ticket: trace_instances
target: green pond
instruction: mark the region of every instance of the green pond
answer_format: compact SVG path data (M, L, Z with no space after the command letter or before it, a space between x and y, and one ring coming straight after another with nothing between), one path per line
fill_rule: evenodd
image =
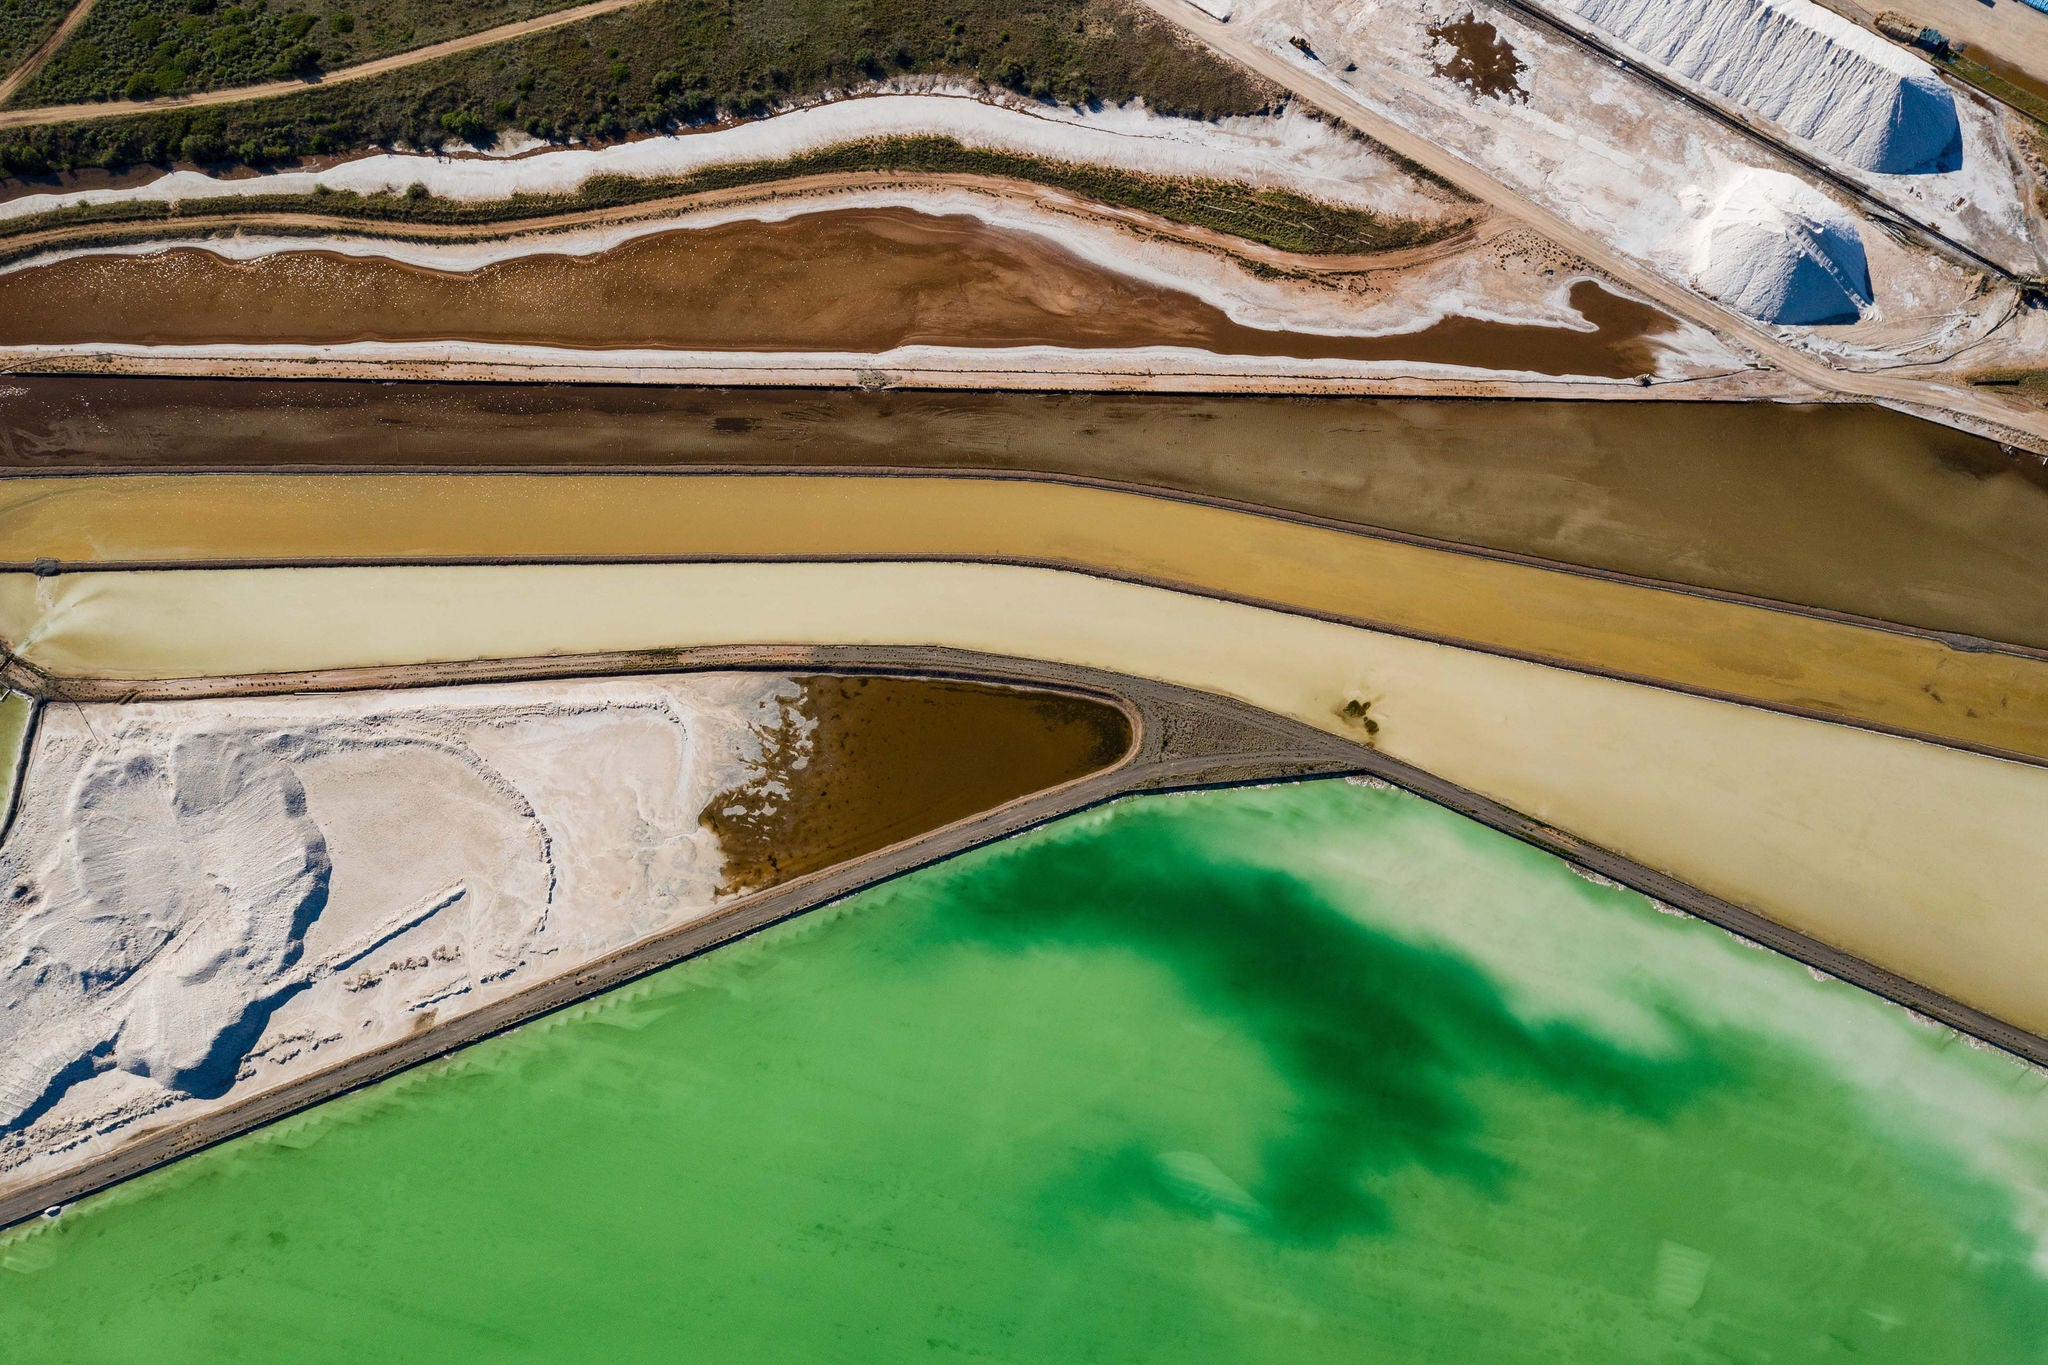
M23 1362L899 1361L927 1357L1040 1362L1999 1362L2048 1361L2048 1099L2041 1074L1405 794L1337 781L1121 802L916 874L27 1226L0 1243L0 1360Z

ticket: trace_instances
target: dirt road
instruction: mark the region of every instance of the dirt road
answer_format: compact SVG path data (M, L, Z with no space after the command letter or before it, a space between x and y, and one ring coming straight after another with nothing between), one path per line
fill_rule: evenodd
M436 59L500 43L629 8L647 0L598 0L592 3L479 32L327 73L314 81L292 79L143 101L118 100L0 111L0 128L35 126L52 123L105 119L157 111L260 100L301 92L320 86L363 80ZM82 20L92 1L85 0L46 47L51 50ZM25 77L18 70L11 85L0 86L0 100L7 98Z
M37 73L60 46L67 41L88 16L96 0L80 0L54 32L33 51L11 72L0 78L0 104L4 104L32 77Z

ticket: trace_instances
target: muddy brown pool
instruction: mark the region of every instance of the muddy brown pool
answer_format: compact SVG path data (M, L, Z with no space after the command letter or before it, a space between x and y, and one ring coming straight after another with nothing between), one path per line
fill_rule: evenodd
M897 843L1115 764L1133 740L1130 724L1121 709L1087 697L954 680L879 676L813 676L798 678L777 722L760 730L764 756L757 776L713 799L702 819L721 841L728 893L775 885Z
M1444 45L1445 53L1434 65L1435 75L1460 83L1477 94L1509 101L1528 99L1527 91L1520 85L1519 76L1526 68L1510 42L1499 35L1495 25L1480 20L1469 10L1460 19L1444 21L1427 27L1426 34Z
M1584 328L1519 324L1457 316L1399 336L1347 337L1249 328L1193 294L1151 284L1096 265L1036 234L991 226L974 217L877 209L822 212L776 223L744 222L643 236L594 255L531 254L461 272L436 271L382 258L301 249L238 262L189 246L138 255L85 255L0 274L0 344L318 344L455 341L597 349L644 348L756 352L807 351L878 353L902 346L1120 348L1167 346L1242 356L1425 363L1625 379L1654 371L1654 338L1672 326L1658 309L1581 280L1569 292Z

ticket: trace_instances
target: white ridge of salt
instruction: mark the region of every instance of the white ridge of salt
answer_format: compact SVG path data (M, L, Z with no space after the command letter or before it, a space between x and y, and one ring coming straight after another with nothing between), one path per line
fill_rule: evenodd
M1629 46L1648 61L1752 109L1851 167L1886 174L1914 174L1957 170L1961 166L1963 132L1953 97L1932 67L1890 43L1807 0L1557 0L1560 4Z
M1818 325L1856 322L1873 300L1868 262L1853 216L1802 180L1781 172L1751 168L1732 176L1697 231L1693 274L1700 290L1753 318L1780 325Z
M418 183L437 196L468 202L574 192L594 176L669 177L719 166L782 160L864 139L929 135L949 136L968 146L1162 175L1219 179L1292 190L1323 200L1405 217L1436 217L1448 203L1369 144L1291 106L1279 115L1233 117L1209 121L1157 115L1138 104L1078 110L1059 105L1006 103L962 93L878 94L838 99L734 126L654 137L595 149L568 148L519 156L454 159L434 155L390 152L355 159L324 169L228 179L182 170L138 186L29 195L0 204L0 221L75 205L307 194L321 187L364 194L401 192Z

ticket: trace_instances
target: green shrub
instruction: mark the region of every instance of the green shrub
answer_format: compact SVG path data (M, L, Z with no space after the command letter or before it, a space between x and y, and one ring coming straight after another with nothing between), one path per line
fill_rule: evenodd
M652 0L597 19L357 82L211 110L230 145L282 149L277 160L311 152L316 131L330 150L430 141L448 133L440 120L449 109L474 110L489 127L459 134L481 144L503 128L522 128L537 137L604 139L722 116L754 117L781 103L903 74L990 80L1033 95L1074 101L1143 99L1158 111L1205 118L1270 109L1278 93L1205 49L1188 44L1164 22L1116 0L1036 0L1026 9L1009 0L951 0L945 15L923 0ZM51 166L128 165L170 160L199 111L173 111L24 130L20 134ZM101 0L101 5L173 5L178 0ZM178 81L204 85L207 73L196 69ZM353 0L352 9L366 13L373 0Z
M833 172L978 174L1042 184L1115 207L1141 210L1172 222L1206 228L1288 251L1309 255L1346 255L1419 244L1462 230L1463 222L1418 223L1316 202L1294 194L1219 181L1172 179L969 147L949 138L929 136L870 139L780 161L711 168L687 176L649 179L609 175L592 177L573 195L523 195L485 204L435 198L417 182L401 196L332 191L312 195L193 200L174 205L151 201L82 206L0 223L0 262L12 258L5 240L65 224L155 224L169 219L188 225L242 214L308 212L390 226L398 236L406 223L485 227L589 210L621 208L666 198Z

